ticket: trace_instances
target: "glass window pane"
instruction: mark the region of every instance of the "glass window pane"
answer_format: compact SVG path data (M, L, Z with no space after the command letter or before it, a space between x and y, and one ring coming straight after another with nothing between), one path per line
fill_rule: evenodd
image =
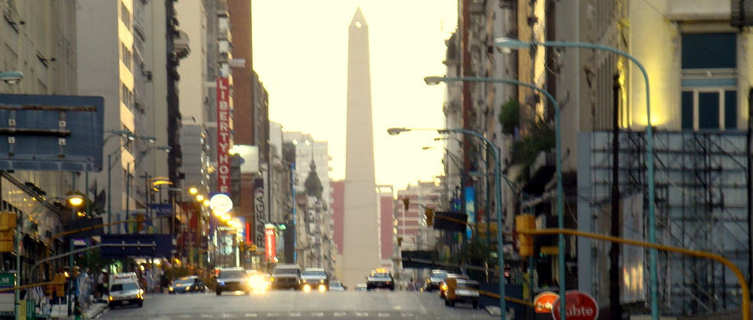
M698 113L699 117L698 121L699 125L699 129L719 129L719 92L699 92Z
M737 94L735 90L729 90L725 92L725 128L733 130L737 129Z
M733 33L704 33L700 34L682 34L682 69L703 68L736 68L736 35Z
M683 130L693 130L693 91L682 91L682 111L681 118L682 116L682 121L681 125Z

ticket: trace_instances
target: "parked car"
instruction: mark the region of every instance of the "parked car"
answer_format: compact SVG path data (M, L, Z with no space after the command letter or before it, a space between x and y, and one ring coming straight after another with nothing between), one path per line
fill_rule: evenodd
M441 282L440 287L439 295L441 299L445 299L446 298L446 294L448 287L447 281L451 279L460 279L469 280L469 278L465 275L452 273L448 273L444 280Z
M173 281L168 287L169 294L183 293L196 292L206 292L207 286L196 276L189 276L185 277L182 277Z
M270 279L271 283L271 287L274 289L292 289L297 290L301 289L301 270L298 265L290 264L283 264L275 266L274 270Z
M448 278L445 283L447 284L445 303L446 306L454 307L457 302L470 303L476 310L479 306L479 284L477 281L458 278Z
M439 289L442 282L446 277L448 273L446 270L434 269L427 278L424 288L425 291L431 291Z
M218 296L222 294L222 292L229 291L243 291L248 294L252 293L248 282L248 278L244 269L240 268L221 268L216 280L216 287L215 291Z
M306 268L303 272L301 276L301 280L302 290L306 292L313 290L324 292L328 290L330 282L329 276L323 268Z
M346 289L343 284L339 281L330 281L329 288L330 291L345 291Z
M379 270L379 269L372 272L367 278L367 290L371 290L379 288L389 289L394 291L395 287L394 279L390 273L384 270Z

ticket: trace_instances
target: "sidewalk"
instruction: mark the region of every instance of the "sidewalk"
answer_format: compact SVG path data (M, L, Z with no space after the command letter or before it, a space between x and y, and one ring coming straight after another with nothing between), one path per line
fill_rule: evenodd
M105 303L95 303L90 306L87 310L83 312L82 319L94 319L98 317L104 313L107 309L107 304Z

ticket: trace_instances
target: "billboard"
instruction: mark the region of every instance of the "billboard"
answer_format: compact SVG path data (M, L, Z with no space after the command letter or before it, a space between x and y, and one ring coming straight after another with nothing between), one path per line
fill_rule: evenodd
M254 180L254 227L255 231L254 236L254 243L259 247L264 246L265 242L265 224L268 222L266 218L265 212L265 201L264 182L262 178L258 178Z
M29 95L19 94L0 94L0 170L53 170L76 171L102 171L102 151L104 130L103 126L104 116L104 98L95 96Z
M217 77L217 141L217 174L218 180L217 189L219 193L229 194L231 182L230 171L231 162L229 153L231 146L231 141L232 131L230 127L230 110L229 87L229 80L225 77Z
M472 239L472 230L471 226L475 223L475 189L471 186L467 186L464 191L465 197L465 212L467 216L468 220L467 219L468 224L466 227L466 233L467 239Z
M275 245L276 238L275 231L275 227L271 225L267 225L265 228L265 240L264 244L265 250L265 255L268 261L273 261L276 257L276 243Z

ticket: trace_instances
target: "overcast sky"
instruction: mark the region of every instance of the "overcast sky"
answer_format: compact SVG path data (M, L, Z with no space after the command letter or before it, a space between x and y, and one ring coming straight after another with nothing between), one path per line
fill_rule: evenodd
M254 66L269 93L270 119L283 125L284 131L299 131L312 134L315 139L328 141L331 158L331 179L344 179L345 159L347 52L348 27L357 7L361 7L369 28L371 56L372 106L373 113L376 179L378 184L389 184L401 187L419 180L426 181L442 174L442 146L433 141L434 133L411 133L394 137L387 135L386 128L398 126L429 128L444 127L443 105L445 86L426 86L423 81L424 76L446 74L446 68L443 64L446 48L444 42L455 28L457 20L456 0L330 0L322 1L300 0L252 0ZM423 146L435 146L429 150L422 150Z

